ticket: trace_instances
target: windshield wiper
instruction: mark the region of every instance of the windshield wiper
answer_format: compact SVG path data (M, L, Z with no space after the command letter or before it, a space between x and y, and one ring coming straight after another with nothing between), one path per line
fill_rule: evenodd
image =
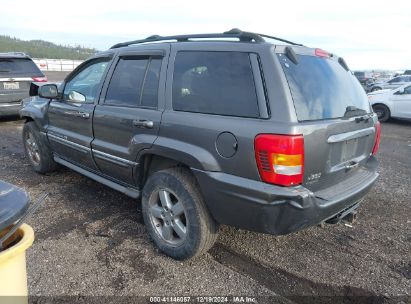
M353 117L359 116L363 116L367 114L367 111L356 107L357 106L347 106L343 117L346 119Z

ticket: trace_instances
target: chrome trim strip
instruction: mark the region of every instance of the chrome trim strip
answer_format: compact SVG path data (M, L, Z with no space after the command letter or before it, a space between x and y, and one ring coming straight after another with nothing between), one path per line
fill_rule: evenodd
M372 134L375 132L375 128L374 127L370 127L368 128L359 130L340 134L333 135L328 138L327 142L330 143L335 143L349 140L365 136Z
M108 161L110 161L119 165L124 166L137 166L138 164L138 163L125 159L97 150L93 149L93 155L94 155L99 158Z
M85 153L89 153L91 150L91 149L87 147L73 142L65 139L63 138L49 133L48 136L48 138L53 140L57 142L72 148L78 151Z
M21 107L21 102L11 104L9 103L1 103L0 101L0 107L4 108L9 107Z

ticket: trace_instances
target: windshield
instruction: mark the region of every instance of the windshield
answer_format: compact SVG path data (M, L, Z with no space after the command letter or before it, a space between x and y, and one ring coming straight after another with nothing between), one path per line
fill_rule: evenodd
M33 76L36 75L42 75L42 74L33 61L27 58L0 58L0 73L23 74L29 74Z
M284 54L277 54L286 76L291 92L298 120L301 121L340 118L345 116L348 107L354 107L367 113L371 111L370 105L365 92L358 81L352 73L344 69L337 61L308 55L299 55L297 64L292 63Z

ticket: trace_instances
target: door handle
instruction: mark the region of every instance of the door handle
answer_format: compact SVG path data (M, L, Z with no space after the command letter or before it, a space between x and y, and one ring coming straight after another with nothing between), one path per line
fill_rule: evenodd
M82 118L88 119L90 117L90 113L84 112L78 112L78 116Z
M154 127L154 122L149 120L133 120L133 126L139 127L146 128L150 129Z

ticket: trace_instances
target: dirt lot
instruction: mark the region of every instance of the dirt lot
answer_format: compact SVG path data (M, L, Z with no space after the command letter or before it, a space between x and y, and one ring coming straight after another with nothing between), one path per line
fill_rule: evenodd
M103 298L86 296L169 296L198 295L209 296L228 295L257 297L256 301L260 303L283 302L310 303L314 300L329 303L343 301L347 303L409 303L411 294L411 177L411 122L393 121L382 125L382 141L379 154L381 175L372 192L367 195L359 211L358 221L351 227L343 225L328 225L323 228L315 227L291 235L275 237L222 226L218 243L207 255L189 262L177 262L159 253L152 244L143 225L139 202L134 200L67 169L45 176L34 174L25 158L20 138L23 121L3 118L0 122L0 179L26 188L34 199L43 191L50 192L50 197L46 203L29 221L36 233L36 241L28 253L28 274L30 294L44 300L49 296L69 296L70 301L89 303L93 298L103 303ZM149 301L149 298L124 298L122 300ZM335 296L354 296L349 301ZM380 296L373 299L368 296Z

